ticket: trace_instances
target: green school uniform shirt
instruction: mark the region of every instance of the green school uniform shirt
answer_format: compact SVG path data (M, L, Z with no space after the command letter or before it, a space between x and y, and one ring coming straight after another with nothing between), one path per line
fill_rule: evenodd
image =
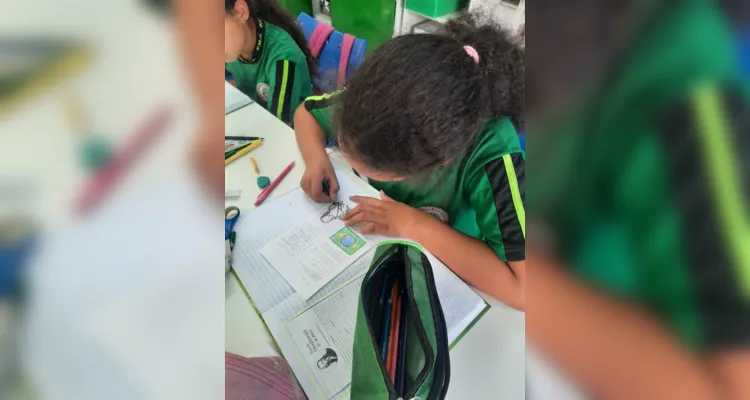
M520 261L525 259L525 231L524 190L525 155L520 146L517 134L510 120L505 118L487 123L472 149L467 154L423 182L400 181L390 182L368 181L375 189L382 190L393 199L424 211L447 223L455 229L472 237L485 241L503 261ZM326 142L335 139L335 133L332 125L331 114L337 103L337 96L332 94L307 98L304 104L307 110L312 114L326 134Z
M535 149L537 168L527 181L533 194L528 204L531 215L541 216L555 234L557 250L568 262L574 274L608 294L634 302L665 322L685 345L699 352L750 344L750 158L750 104L738 78L727 27L712 3L700 0L684 0L678 7L654 10L654 23L642 27L622 62L599 91L567 115L529 133L529 145Z
M256 19L256 45L251 60L239 59L230 63L225 63L225 69L232 74L236 87L255 101L265 107L279 119L285 122L291 122L296 109L306 97L312 95L312 86L309 69L305 55L290 35L282 29L262 20Z

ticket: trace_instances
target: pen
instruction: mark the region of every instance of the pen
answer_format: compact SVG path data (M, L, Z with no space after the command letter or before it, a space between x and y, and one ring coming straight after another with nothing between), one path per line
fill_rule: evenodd
M257 208L270 194L287 174L291 170L295 163L293 160L279 175L268 187L261 192L254 204Z
M139 156L146 151L155 139L165 131L173 116L173 108L169 104L153 111L136 129L131 135L118 153L105 165L86 183L76 202L74 212L78 215L82 215L92 211L112 189L116 183L120 181Z
M258 140L263 140L263 138L257 137L234 136L233 136L225 136L225 140L249 140L253 141Z
M330 185L328 179L329 178L324 178L324 179L322 182L322 192L329 198L331 198L330 191Z

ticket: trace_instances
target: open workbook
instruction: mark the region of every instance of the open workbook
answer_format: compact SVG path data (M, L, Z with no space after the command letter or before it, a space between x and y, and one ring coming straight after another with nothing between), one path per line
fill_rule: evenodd
M230 113L236 110L252 103L254 101L250 97L241 92L240 90L229 83L225 81L225 115Z
M378 244L391 238L360 234L344 226L338 217L354 205L347 200L352 195L378 197L377 191L360 181L350 172L336 169L340 190L337 196L339 202L323 204L313 202L299 189L293 190L244 215L235 227L238 239L233 255L235 271L310 400L348 399L352 364L352 348L360 286ZM449 341L453 347L460 338L489 307L481 297L434 256L428 254L446 322Z

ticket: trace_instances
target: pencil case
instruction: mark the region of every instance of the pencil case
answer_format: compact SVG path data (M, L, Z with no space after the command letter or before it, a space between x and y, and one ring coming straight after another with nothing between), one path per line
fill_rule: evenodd
M446 325L429 260L418 245L405 242L386 242L378 247L372 263L364 278L360 292L353 348L353 362L350 395L353 400L444 399L446 394L450 377L450 364ZM384 287L391 292L391 300L396 292L397 308L387 302L388 296L384 296ZM392 289L397 282L397 290ZM397 324L394 328L390 322ZM390 359L387 351L391 351Z

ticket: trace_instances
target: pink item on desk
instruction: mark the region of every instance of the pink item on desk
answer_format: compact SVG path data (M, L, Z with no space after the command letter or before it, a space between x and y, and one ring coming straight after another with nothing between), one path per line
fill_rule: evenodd
M254 205L256 207L260 205L270 194L273 190L281 181L288 173L291 170L295 163L293 160L279 175L271 184L260 193Z
M95 208L117 182L119 182L135 161L151 144L155 138L165 131L166 127L171 120L173 112L172 106L163 106L152 113L138 126L128 139L127 143L87 182L75 204L75 213L79 215L86 214Z
M225 352L225 400L306 400L307 398L304 393L287 362L282 357L268 357L248 358Z

